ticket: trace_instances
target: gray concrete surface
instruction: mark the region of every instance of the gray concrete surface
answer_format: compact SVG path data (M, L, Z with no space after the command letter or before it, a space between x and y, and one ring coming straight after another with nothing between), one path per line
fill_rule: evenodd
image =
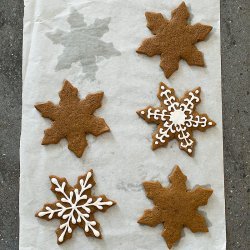
M249 205L250 187L249 183L250 175L249 167L250 155L249 151L250 129L250 121L249 117L250 97L249 93L250 89L249 57L250 47L250 0L221 0L222 54L222 75L223 85L222 89L223 97L225 174L226 213L227 227L227 250L239 249L244 250L250 250ZM13 250L18 249L18 229L19 225L18 214L19 158L19 142L21 119L21 97L22 83L21 79L22 47L22 32L23 0L0 0L0 250Z
M222 84L223 106L224 144L225 191L226 201L227 242L227 248L231 250L239 249L246 250L250 250L250 217L249 213L250 209L250 170L249 166L250 158L250 116L249 112L250 104L250 44L250 0L222 0L221 3L222 61Z

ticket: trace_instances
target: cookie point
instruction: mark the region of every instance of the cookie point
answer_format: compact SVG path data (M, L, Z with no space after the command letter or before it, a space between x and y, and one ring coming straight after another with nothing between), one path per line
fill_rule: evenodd
M41 104L35 104L34 107L38 110L40 105Z
M69 85L67 86L72 86L71 82L66 79L63 81L63 85L65 86Z
M34 215L37 217L42 217L43 215L43 213L41 212L39 212Z
M73 151L73 152L78 158L82 158L81 157L83 154L83 152L79 152L81 151L77 152Z
M154 151L155 150L160 146L156 145L158 144L152 143L151 149Z
M110 206L114 205L114 202L113 201L109 201L108 200L107 205Z
M181 172L182 173L181 169L180 169L179 165L175 165L173 169L172 170L172 171L169 176L170 177L176 172Z
M96 94L101 96L102 98L104 96L104 92L102 91L97 92Z
M63 83L65 84L66 83L71 83L66 79L64 79Z
M117 202L112 200L111 203L112 201L112 205L111 206L117 205Z
M58 238L58 240L59 244L63 242L64 239L62 235Z
M139 54L143 54L144 52L142 48L142 46L138 47L140 48L137 48L136 52Z
M91 171L88 171L87 176L87 178L90 178L92 176L93 172L93 170L89 170Z
M54 177L53 178L52 176L51 181L54 185L57 181L58 180Z
M140 116L145 114L145 111L144 110L140 110L135 112Z
M96 237L100 237L100 232L96 230L97 231L94 231L95 238Z
M212 195L213 191L213 189L209 188L205 188L208 193L209 193L209 197Z
M213 27L209 25L207 25L205 26L209 29L209 33L213 28Z
M164 82L160 82L160 87L161 89L165 89L166 88L166 84Z
M184 1L179 5L182 7L187 7L186 3Z

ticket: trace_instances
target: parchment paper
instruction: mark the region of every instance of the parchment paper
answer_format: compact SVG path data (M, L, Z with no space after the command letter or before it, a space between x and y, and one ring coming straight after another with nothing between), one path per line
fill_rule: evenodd
M205 55L206 68L191 67L182 61L178 70L168 81L159 66L159 57L150 58L136 53L135 50L144 38L152 36L146 26L145 11L161 12L170 19L170 13L182 2L178 0L66 0L45 1L41 0L25 0L23 60L23 96L21 148L20 209L20 249L76 249L95 250L99 249L116 250L163 250L168 248L161 235L162 225L153 228L136 224L145 209L153 208L153 203L147 199L141 184L144 180L157 180L168 186L168 177L174 165L178 164L189 179L188 186L191 188L198 184L211 186L214 192L207 206L201 208L209 224L209 233L200 233L194 234L188 229L184 230L183 237L174 249L206 250L226 249L224 203L223 158L222 129L220 47L220 0L201 1L197 0L186 1L192 14L191 19L192 24L199 22L213 26L213 30L206 42L201 42L197 46ZM75 230L72 239L58 247L54 230L60 225L58 219L48 222L37 218L33 215L47 202L55 202L55 196L50 190L49 175L53 174L62 177L66 177L73 186L78 176L93 168L97 183L94 194L105 194L110 198L117 201L118 205L109 209L105 214L96 212L95 216L100 223L104 239L100 240L86 237L80 228ZM63 139L58 145L41 146L44 129L50 127L51 121L43 118L34 107L36 103L50 101L58 103L59 99L58 95L64 79L71 81L79 90L82 99L88 94L101 90L105 93L103 105L96 113L105 119L111 129L111 133L106 133L96 138L92 135L86 136L89 144L82 158L78 159L67 147L67 142ZM136 111L149 105L156 106L160 103L156 96L160 80L174 88L179 97L187 90L200 86L202 90L202 102L198 106L198 111L208 114L218 124L204 133L194 132L197 142L194 158L189 157L185 152L179 150L177 142L173 140L167 147L151 151L151 134L157 126L148 124L137 116ZM84 39L79 31L82 25L86 25L86 32L96 32L96 50L88 46L83 50L83 44L91 44L87 39L79 42L79 37ZM107 49L100 50L100 45ZM97 56L90 55L96 52Z

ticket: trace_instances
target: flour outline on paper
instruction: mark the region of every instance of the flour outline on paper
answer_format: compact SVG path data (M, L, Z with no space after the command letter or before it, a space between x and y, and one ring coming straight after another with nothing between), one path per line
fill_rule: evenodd
M80 62L82 70L85 74L84 78L94 81L96 78L96 73L98 70L98 62L112 57L121 55L120 51L115 48L112 42L106 42L101 39L105 33L109 32L109 26L111 19L110 17L102 19L97 18L93 23L88 25L84 20L84 15L80 14L76 9L72 9L67 21L71 27L69 31L58 29L51 32L47 32L46 35L54 44L59 44L63 46L63 50L62 54L58 56L58 61L54 71L59 71L65 69L70 69L73 63L77 63Z

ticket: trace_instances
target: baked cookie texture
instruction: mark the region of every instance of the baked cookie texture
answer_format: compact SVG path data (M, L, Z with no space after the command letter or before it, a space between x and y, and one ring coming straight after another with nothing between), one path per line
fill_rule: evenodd
M183 2L180 6L173 11L171 20L167 20L161 13L147 12L145 14L147 21L147 27L150 29L154 36L146 39L142 42L141 46L137 49L137 53L144 54L150 57L157 55L160 55L161 61L160 66L163 70L167 79L178 69L180 60L183 59L190 65L205 67L203 55L197 48L195 45L197 42L204 41L212 28L211 26L200 24L191 25L187 22L190 16L187 5Z
M53 203L46 203L40 211L36 213L36 217L47 220L56 219L60 219L60 227L56 230L57 238L57 243L61 244L72 237L74 229L78 227L82 229L87 237L93 237L101 239L102 237L100 230L100 224L95 220L94 213L98 211L104 212L112 206L116 204L115 202L110 200L104 195L96 196L92 195L91 191L95 184L92 169L84 175L79 177L76 186L70 186L65 178L60 178L56 176L50 176L51 185L51 191L56 195L57 201Z
M48 118L53 121L52 126L44 132L44 137L42 141L42 145L57 144L61 139L66 138L68 142L68 147L77 157L81 157L87 145L86 134L91 134L95 136L98 136L106 132L110 131L110 129L103 118L95 116L94 113L97 109L101 107L101 102L104 94L103 92L99 92L87 95L86 98L81 100L78 96L78 89L73 86L69 81L65 80L62 89L59 93L60 99L59 105L56 105L50 101L45 103L35 105L35 108L41 113L44 118Z
M180 149L185 151L189 156L192 156L194 151L195 141L193 137L193 131L198 130L202 132L206 131L206 129L211 128L217 124L209 118L207 114L199 114L195 109L198 104L201 100L200 96L201 88L199 87L191 91L186 92L180 100L176 97L174 89L169 87L165 84L161 82L159 87L158 98L160 101L160 106L155 108L156 107L148 106L147 108L137 111L137 114L147 122L157 124L157 128L152 137L153 140L152 145L152 149L155 150L160 147L167 146L168 142L175 138L179 143Z
M152 200L154 204L153 209L145 210L143 216L138 221L138 223L152 227L156 226L159 224L163 224L164 229L162 233L162 236L165 240L170 249L181 237L181 232L184 227L189 228L193 233L200 232L208 232L208 228L204 217L198 212L198 207L206 205L210 196L213 194L213 190L209 188L205 188L201 186L197 186L191 190L187 189L186 184L187 177L182 172L180 168L176 166L169 177L170 185L166 188L162 186L160 182L144 182L143 185L148 198Z

